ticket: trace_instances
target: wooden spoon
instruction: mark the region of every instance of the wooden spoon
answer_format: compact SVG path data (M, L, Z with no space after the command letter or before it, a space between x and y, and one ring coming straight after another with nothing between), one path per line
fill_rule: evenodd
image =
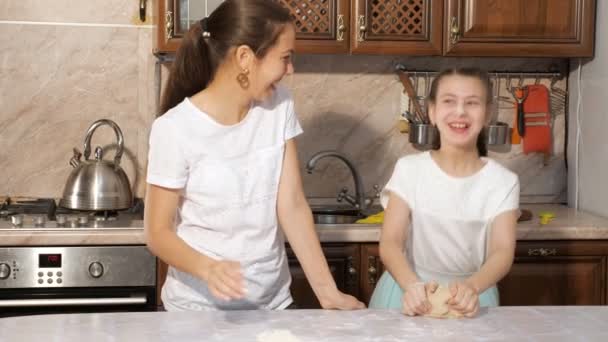
M410 80L407 72L403 71L398 71L398 75L403 86L406 92L414 107L414 115L416 115L420 121L420 122L425 123L423 112L417 100L416 96L416 92Z

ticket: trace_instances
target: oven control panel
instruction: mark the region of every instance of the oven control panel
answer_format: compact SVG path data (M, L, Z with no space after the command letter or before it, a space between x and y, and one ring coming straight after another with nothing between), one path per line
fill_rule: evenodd
M138 286L154 286L156 277L156 258L150 254L145 246L76 246L72 247L0 247L0 289L25 288L119 286L123 287Z

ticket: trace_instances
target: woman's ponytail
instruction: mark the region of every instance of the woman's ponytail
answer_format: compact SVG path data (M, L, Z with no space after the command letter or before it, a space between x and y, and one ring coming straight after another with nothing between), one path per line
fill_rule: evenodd
M161 115L181 102L186 98L194 95L207 87L213 75L210 48L208 41L211 37L203 37L203 32L200 21L198 24L192 26L184 37L175 57L164 93L162 101L159 115Z

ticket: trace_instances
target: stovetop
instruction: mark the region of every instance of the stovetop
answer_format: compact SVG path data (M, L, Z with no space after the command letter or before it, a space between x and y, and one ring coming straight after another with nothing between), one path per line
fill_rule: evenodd
M135 199L133 206L129 209L117 211L82 211L59 207L54 199L46 198L7 198L0 202L0 230L62 230L85 229L141 229L141 223L134 227L133 222L143 220L143 200Z

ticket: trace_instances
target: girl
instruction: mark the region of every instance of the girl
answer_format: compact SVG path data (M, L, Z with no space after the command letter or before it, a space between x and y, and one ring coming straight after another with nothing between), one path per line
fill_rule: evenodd
M380 243L380 255L387 270L383 275L371 298L370 307L381 308L401 308L406 315L420 315L430 312L431 307L425 291L434 292L439 283L449 284L451 295L449 307L468 317L473 317L478 311L479 306L498 306L498 294L496 284L509 270L513 261L516 237L516 224L518 216L519 184L517 175L490 159L484 157L486 153L482 129L488 118L487 112L491 101L491 84L487 75L476 69L452 69L440 73L431 84L428 110L430 119L439 132L439 141L432 151L403 157L397 163L393 174L382 194L381 201L386 210Z
M338 290L322 253L314 227L312 215L303 192L294 137L302 132L293 108L293 103L287 91L278 85L283 76L293 73L292 56L294 52L295 32L289 13L274 1L260 0L226 0L208 17L190 29L176 55L162 103L163 115L155 120L151 130L146 198L145 229L149 249L170 266L161 296L167 311L219 309L284 309L292 303L289 287L291 281L285 252L283 232L291 244L323 308L352 309L364 307L362 303Z

